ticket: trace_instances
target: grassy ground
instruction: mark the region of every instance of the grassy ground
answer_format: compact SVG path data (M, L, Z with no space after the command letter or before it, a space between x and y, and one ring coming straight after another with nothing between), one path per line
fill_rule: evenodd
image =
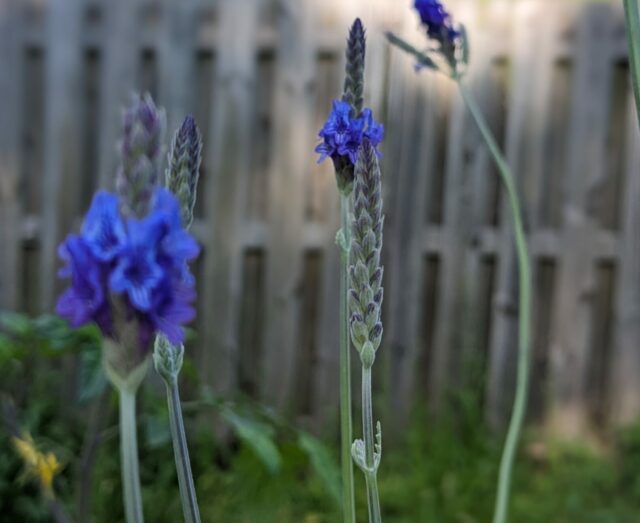
M221 402L201 392L199 401L186 405L192 461L204 523L332 523L340 521L338 503L337 437L320 443L259 404L248 402ZM69 335L57 322L44 321L20 324L20 336L0 332L0 377L3 405L14 404L13 425L29 431L43 451L53 451L66 466L53 484L58 498L75 520L81 481L78 472L91 406L103 396L98 418L101 440L85 491L90 494L90 522L113 523L123 520L118 449L116 401L101 381L93 332ZM486 431L474 402L457 399L448 411L457 413L434 425L416 415L403 441L386 446L379 474L381 499L385 523L488 523L491 519L501 440ZM517 462L510 521L514 523L635 523L640 521L640 426L614 436L600 449L549 442L528 432ZM146 520L153 523L176 523L182 520L162 388L147 387L142 399L140 424L141 468ZM40 523L52 520L32 479L23 477L23 467L12 446L9 431L0 430L0 522ZM77 404L60 402L66 386L58 356L70 346L83 354ZM232 429L230 443L221 445L212 430L214 417ZM360 473L356 471L359 521L366 521L364 486ZM36 346L42 348L37 355L28 348Z
M416 422L404 446L385 452L380 473L380 488L385 521L391 523L419 522L466 523L490 521L499 449L496 441L488 437L481 427L432 428ZM580 447L529 441L519 459L515 481L511 521L521 523L632 523L640 520L640 430L627 432L606 454ZM241 442L233 449L221 449L209 432L202 432L192 442L192 456L203 521L210 522L318 523L339 521L337 506L325 483L310 465L308 456L295 442L286 438L277 441L281 464L277 472L270 471L252 448ZM146 520L159 523L181 522L181 511L170 446L153 444L145 435L141 454ZM42 522L50 521L31 482L17 484L13 481L21 467L4 435L0 447L0 521ZM92 520L96 523L122 521L117 438L112 437L101 446L92 476ZM73 513L73 467L69 465L55 485L59 495ZM364 499L359 496L359 522L365 517ZM364 486L358 475L357 492L362 495Z

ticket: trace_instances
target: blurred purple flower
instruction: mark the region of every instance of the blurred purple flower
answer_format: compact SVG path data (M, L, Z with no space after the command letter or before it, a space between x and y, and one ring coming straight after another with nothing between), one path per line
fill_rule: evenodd
M130 105L123 114L123 135L119 147L121 163L116 174L116 191L120 199L121 210L128 216L135 216L139 218L146 215L149 211L155 185L159 183L164 152L163 142L166 124L166 116L164 110L156 107L150 95L146 93L144 96L134 95Z
M113 194L105 192L97 193L88 212L80 235L69 235L60 247L60 256L67 264L60 272L61 277L71 277L71 284L58 301L57 312L76 326L95 321L106 336L119 339L115 326L123 323L114 317L124 309L126 318L119 318L127 322L133 319L137 322L139 349L148 350L154 333L162 332L173 344L180 344L184 338L183 324L193 319L195 313L191 304L195 298L195 281L186 264L198 255L199 247L193 238L182 226L179 206L175 197L165 189L158 187L154 190L152 208L142 219L128 218L125 223L120 213L120 199ZM117 301L125 308L112 306Z
M451 15L445 9L440 0L414 0L414 6L420 16L422 23L427 26L427 30L429 37L440 42L441 44L452 43L462 35L454 26Z

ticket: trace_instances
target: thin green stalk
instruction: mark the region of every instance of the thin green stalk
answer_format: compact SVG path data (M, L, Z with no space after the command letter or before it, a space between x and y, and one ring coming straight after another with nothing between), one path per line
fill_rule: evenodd
M136 425L136 403L135 393L125 387L118 387L119 392L121 460L124 500L126 519L127 523L144 523L140 483Z
M187 443L184 426L177 379L166 381L170 426L173 444L175 460L184 517L186 523L200 523L200 517L190 463Z
M459 78L455 78L461 94L471 113L498 167L501 179L507 194L512 216L519 269L519 323L517 384L513 410L501 459L493 523L506 523L511 479L515 455L524 420L528 392L530 337L530 306L531 280L529 256L520 205L514 179L509 167L475 100Z
M627 28L627 34L629 49L629 61L631 72L631 76L639 124L640 124L640 8L638 0L624 0L624 6Z
M353 464L351 454L352 431L351 392L351 373L348 298L349 289L348 272L350 257L349 197L341 192L340 196L341 218L341 230L342 236L338 243L340 250L340 302L339 306L340 324L340 407L341 429L341 459L343 503L343 522L348 523L355 523L354 483Z
M369 523L382 523L377 481L376 466L374 460L374 431L373 426L372 403L371 366L362 365L362 416L366 471L365 472L369 519Z

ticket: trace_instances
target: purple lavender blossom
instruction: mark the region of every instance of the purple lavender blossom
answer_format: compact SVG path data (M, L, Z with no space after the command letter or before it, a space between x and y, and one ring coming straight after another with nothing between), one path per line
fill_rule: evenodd
M186 263L198 256L199 248L192 236L184 230L181 221L179 204L173 195L165 189L158 187L154 190L151 210L145 217L124 219L120 213L121 201L116 195L103 191L96 194L79 235L69 235L59 249L60 257L67 263L60 273L61 277L71 277L71 284L58 301L57 312L76 326L95 321L107 337L119 340L118 326L136 320L139 346L130 349L149 350L154 333L163 333L171 343L178 344L184 340L183 324L193 319L195 313L191 304L195 298L194 279Z
M335 100L328 118L318 135L324 141L316 147L315 151L320 154L319 163L323 161L328 157L332 158L335 164L344 163L345 159L353 166L357 161L359 149L363 139L368 137L378 156L381 156L377 148L384 136L384 126L374 120L370 109L364 109L360 116L353 117L351 105L346 101Z
M426 27L428 37L440 44L440 51L454 70L457 62L456 53L461 44L461 40L463 35L459 27L455 25L451 16L446 10L440 0L414 0L414 7L418 11L421 21Z
M436 40L441 41L445 39L453 41L460 37L461 33L454 27L453 20L451 16L445 9L440 0L414 0L414 6L420 16L422 23L427 26L427 31L430 37Z

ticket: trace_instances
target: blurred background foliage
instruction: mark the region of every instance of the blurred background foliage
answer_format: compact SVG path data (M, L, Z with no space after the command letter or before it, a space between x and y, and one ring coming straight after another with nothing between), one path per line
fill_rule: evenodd
M65 467L53 483L56 495L74 521L111 522L123 520L118 452L116 397L105 385L99 361L99 334L91 327L71 332L61 320L47 315L33 319L17 314L0 315L0 368L4 428L0 435L0 522L47 522L53 520L36 484L21 475L23 466L10 441L11 436L28 431L43 451L53 451ZM339 479L335 441L322 441L296 428L271 409L245 398L219 399L199 383L194 366L185 372L186 388L192 391L185 405L194 472L204 522L333 522L339 518ZM414 413L408 432L386 450L380 484L386 522L418 522L469 523L489 521L493 504L494 485L501 441L487 430L473 390L451 393L447 418L432 427L422 413ZM608 445L571 446L547 440L531 431L522 449L515 482L512 521L523 522L635 523L640 505L640 425L612 436ZM161 523L182 520L163 392L152 379L141 396L140 422L141 468L146 520ZM72 360L65 355L82 352L77 384L64 383L55 368ZM360 515L366 513L363 488L357 488Z

